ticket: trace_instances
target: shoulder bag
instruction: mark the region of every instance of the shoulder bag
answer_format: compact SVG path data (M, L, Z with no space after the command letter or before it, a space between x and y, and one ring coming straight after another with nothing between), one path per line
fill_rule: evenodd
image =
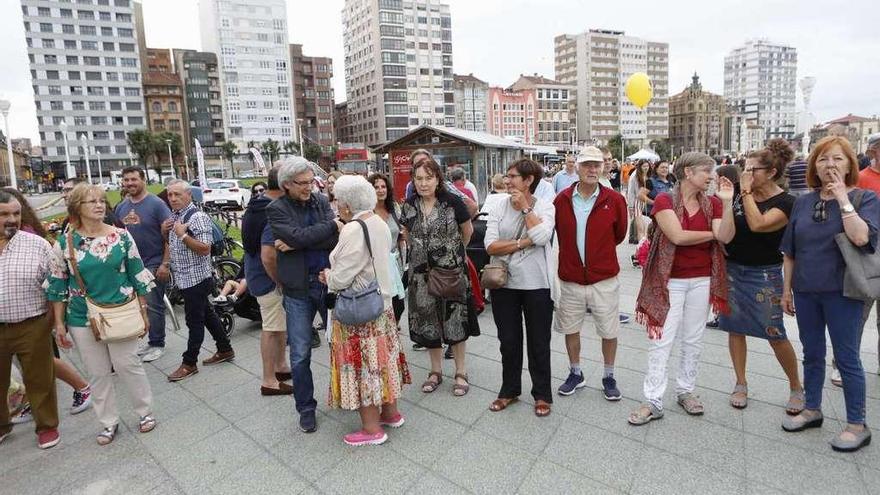
M835 240L846 264L844 276L843 293L846 297L863 300L871 300L880 299L880 249L875 249L874 253L868 253L856 246L850 241L845 232L835 234ZM865 191L859 188L854 195L853 205L858 212Z
M419 204L418 209L420 220L423 224L424 246L428 266L427 277L427 290L430 295L437 298L449 300L463 300L466 290L466 284L464 278L463 268L455 268L451 269L434 266L431 257L427 232L425 229L426 220L425 216L421 211L421 207Z
M483 267L480 280L482 288L491 290L503 288L507 283L509 276L509 271L508 266L511 258L515 251L501 259L494 257L490 263ZM521 214L521 221L519 227L514 236L514 240L519 240L525 226L525 217Z
M339 292L336 297L334 315L339 322L346 325L361 325L377 319L382 313L384 309L384 303L381 289L379 285L371 245L369 233L366 225L361 219L355 219L362 229L367 249L370 256L374 274L374 278L364 289L355 289L350 287Z
M95 301L88 295L87 288L80 274L74 247L72 230L68 230L67 241L71 268L78 283L83 292L87 308L87 316L91 329L96 341L103 342L117 342L135 339L143 335L146 330L145 316L142 312L137 296L134 294L125 302L117 304L102 304Z

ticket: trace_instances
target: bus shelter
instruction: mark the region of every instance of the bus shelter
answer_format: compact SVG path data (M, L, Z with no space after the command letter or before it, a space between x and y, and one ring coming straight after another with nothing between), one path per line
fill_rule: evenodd
M477 202L482 204L489 191L489 183L492 176L497 173L504 173L508 164L522 157L523 148L522 144L482 132L437 126L423 125L412 130L404 136L374 148L376 156L387 155L389 172L392 177L396 200L400 201L404 200L406 187L410 180L411 171L410 154L417 149L425 149L431 152L443 170L456 166L463 168L468 178L476 185L479 197Z

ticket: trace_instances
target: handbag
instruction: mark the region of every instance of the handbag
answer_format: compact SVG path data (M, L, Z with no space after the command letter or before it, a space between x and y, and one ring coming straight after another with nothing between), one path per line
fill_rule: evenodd
M873 300L880 299L880 249L875 249L874 253L867 253L850 241L845 232L835 234L835 240L842 255L846 266L844 275L843 296L863 300ZM854 197L853 206L858 210L864 194L864 189L858 189Z
M510 259L514 253L512 252L502 259L493 258L491 262L484 266L481 274L480 281L482 288L490 290L503 288L507 283L509 276L509 271L508 267ZM519 240L525 226L525 219L524 215L513 240Z
M146 330L146 322L136 295L132 294L128 300L122 303L114 304L105 304L99 303L89 297L87 288L80 274L73 244L73 235L69 229L67 236L68 249L70 257L70 264L76 280L83 292L87 308L87 317L95 340L101 342L118 342L136 339L143 335Z
M428 266L427 275L427 290L429 295L437 298L449 300L462 300L466 291L466 284L461 268L445 268L433 266L426 232L424 241ZM421 206L418 207L421 216Z
M384 310L384 303L381 289L375 276L377 272L375 266L368 229L362 220L356 219L362 228L367 249L370 256L374 274L374 279L362 289L347 288L337 293L335 304L334 315L339 322L346 325L361 325L374 320L378 318Z

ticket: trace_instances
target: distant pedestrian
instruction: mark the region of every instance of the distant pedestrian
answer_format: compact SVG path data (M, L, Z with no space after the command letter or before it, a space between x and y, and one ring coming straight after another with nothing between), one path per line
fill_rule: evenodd
M813 190L808 186L806 178L807 162L801 157L799 157L787 167L786 171L788 190L789 193L797 198L803 195L810 193Z
M563 169L556 173L553 179L554 190L556 194L567 188L572 184L578 181L578 175L575 162L575 155L571 154L566 155Z

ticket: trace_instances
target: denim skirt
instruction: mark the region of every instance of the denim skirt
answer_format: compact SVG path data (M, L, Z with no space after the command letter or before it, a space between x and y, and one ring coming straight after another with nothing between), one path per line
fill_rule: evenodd
M719 328L730 333L745 335L770 340L782 340L787 338L784 326L781 299L783 288L782 265L746 266L727 261L727 278L729 286L729 297L730 315L719 315Z

